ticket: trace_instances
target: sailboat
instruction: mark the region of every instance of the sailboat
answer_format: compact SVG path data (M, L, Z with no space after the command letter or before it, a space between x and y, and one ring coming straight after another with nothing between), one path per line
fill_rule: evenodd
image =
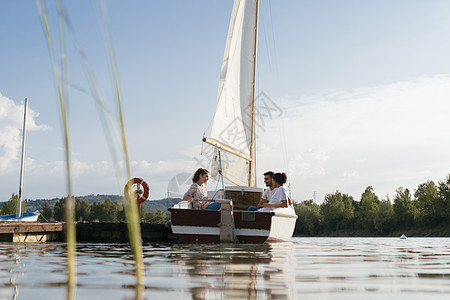
M210 137L203 137L203 141L213 146L216 154L211 171L212 178L232 185L223 187L220 192L208 192L208 199L222 204L220 211L192 209L189 202L183 201L170 208L172 233L183 242L221 242L260 243L274 241L287 241L291 239L294 229L297 217L291 204L284 208L277 208L270 212L247 211L248 206L256 206L262 197L262 189L255 186L256 182L255 85L259 0L235 0L228 32L223 61L221 70L215 114ZM221 153L226 154L230 159L223 161Z
M22 199L23 177L24 164L25 150L26 124L28 104L28 100L29 99L25 98L24 109L23 133L22 142L22 149L21 166L20 173L19 188L18 203L17 214L7 215L0 216L0 221L22 221L33 222L37 221L38 217L41 214L37 212L22 212Z

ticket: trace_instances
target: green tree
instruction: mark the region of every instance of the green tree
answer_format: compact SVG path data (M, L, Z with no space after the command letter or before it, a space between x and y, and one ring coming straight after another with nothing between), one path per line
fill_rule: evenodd
M53 216L55 221L62 221L64 220L65 208L65 200L66 199L62 198L60 200L56 202L54 208L53 212Z
M398 229L407 229L413 226L414 220L414 207L409 190L400 187L396 190L396 194L394 197L394 202L393 206L395 223Z
M320 218L321 220L320 206L311 200L307 200L300 203L294 203L295 210L298 217L296 222L295 233L298 234L302 234L311 235L318 234L320 229Z
M343 217L341 225L343 229L350 229L354 227L355 213L355 205L357 202L352 198L354 197L347 195L349 194L343 194L342 197L343 197L344 209L342 212Z
M440 182L438 186L438 192L439 198L438 207L439 215L439 219L442 223L450 225L450 173L445 180Z
M88 200L83 200L77 199L75 205L75 220L79 221L77 222L86 221L90 221L91 219L91 207L88 202Z
M392 232L394 223L394 209L388 197L387 199L383 200L379 203L378 208L377 208L374 220L374 229L379 233L385 233Z
M103 220L103 215L102 217L103 211L102 204L96 201L95 200L91 206L91 213L90 220L94 222L99 222L102 218Z
M103 214L102 213L103 218L98 220L102 221L113 222L117 222L118 208L116 203L107 198L102 204Z
M42 211L41 209L39 218L41 222L43 221L47 221L47 222L55 220L53 218L53 212L48 202L46 201L44 205ZM42 220L41 218L42 216Z
M143 219L146 223L155 224L165 224L168 219L168 218L167 214L166 214L159 209L158 210L149 212L147 212L144 219Z
M1 215L5 215L16 214L17 212L18 206L17 208L18 200L18 195L13 193L11 197L8 201L3 203L1 211ZM22 203L21 212L25 212L26 203L24 200Z
M354 215L353 198L346 194L342 194L337 191L333 194L326 194L324 202L320 206L320 212L323 217L322 221L324 226L327 230L332 231L348 228L352 222Z
M123 204L121 203L116 203L117 205L118 212L117 217L117 221L120 222L126 222L125 212L123 206Z
M117 222L118 212L118 204L110 200L110 198L106 198L106 199L103 203L99 203L95 201L94 202L91 207L91 219L92 221L101 222Z
M143 219L144 221L147 213L147 209L145 205L143 204L138 206L140 208L139 215L142 222Z
M373 191L373 187L369 185L361 196L360 207L358 214L358 219L360 227L372 233L375 229L374 226L374 222L378 207L380 201L376 195Z
M439 198L437 188L434 182L430 180L426 183L420 184L414 194L414 201L416 205L417 209L417 213L416 217L418 221L420 226L429 226L436 225L439 218L440 211L439 213L438 209L439 205L438 206Z

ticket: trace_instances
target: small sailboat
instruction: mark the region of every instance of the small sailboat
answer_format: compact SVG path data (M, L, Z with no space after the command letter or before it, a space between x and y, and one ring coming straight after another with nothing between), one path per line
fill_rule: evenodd
M0 216L0 221L22 221L33 222L37 221L38 217L41 214L38 212L22 212L22 199L23 177L24 164L25 150L26 126L27 114L28 104L28 100L29 99L25 98L24 109L23 133L22 142L22 146L21 167L20 172L19 189L17 214L7 215Z
M23 212L19 214L6 215L0 216L0 222L3 221L10 221L29 222L37 222L38 218L40 214L37 210L36 212Z
M400 239L407 239L407 236L404 234L403 233L400 237Z
M222 192L211 192L211 199L222 204L220 211L192 209L189 202L183 201L171 207L171 226L173 234L184 242L223 242L260 243L268 241L287 241L291 239L297 218L293 206L289 205L285 208L277 208L270 212L247 211L248 206L256 206L262 197L262 189L256 186L256 151L255 116L256 112L255 99L255 83L259 0L235 0L233 7L228 33L220 77L216 107L212 129L209 137L203 137L203 141L213 146L216 154L211 171L212 179L233 185L223 187ZM233 158L224 162L221 158L221 152Z

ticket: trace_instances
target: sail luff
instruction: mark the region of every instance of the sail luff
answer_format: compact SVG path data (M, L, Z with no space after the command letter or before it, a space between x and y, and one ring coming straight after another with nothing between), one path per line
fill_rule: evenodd
M233 184L237 182L241 185L255 186L256 182L254 156L255 158L255 82L258 12L259 0L235 0L233 8L221 70L219 84L215 115L209 139L217 142L225 148L234 149L231 153L235 152L241 154L225 162L222 175L234 179Z
M252 108L252 123L251 138L251 142L250 151L252 160L249 163L249 181L248 186L256 186L256 105L255 101L256 91L256 77L257 55L258 29L259 17L259 0L256 0L256 9L255 24L254 35L255 33L254 42L255 40L254 46L255 52L254 50L253 73L253 85Z
M236 22L236 16L238 11L239 5L236 0L233 6L233 7L231 19L228 31L226 44L222 64L219 82L218 90L217 95L218 95L217 100L217 107L219 104L219 102L221 98L221 95L224 90L224 86L228 69L229 59L230 46L231 44L233 35L231 34L234 30L234 29Z

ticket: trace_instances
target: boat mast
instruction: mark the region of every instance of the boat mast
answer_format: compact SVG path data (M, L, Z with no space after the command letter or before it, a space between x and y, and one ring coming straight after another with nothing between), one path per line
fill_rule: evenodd
M255 95L256 85L256 77L257 55L257 50L258 30L259 8L259 0L256 0L256 7L255 28L254 32L255 36L254 43L254 47L253 82L252 110L251 138L250 153L252 159L249 162L249 167L248 186L256 186L256 137L255 131L256 129L255 123L256 115L255 117L256 111Z
M20 171L19 187L18 204L17 217L19 218L21 217L22 203L22 197L23 179L24 161L25 153L25 149L26 129L27 111L28 103L28 99L26 98L25 97L24 110L23 132L22 147L21 168Z

